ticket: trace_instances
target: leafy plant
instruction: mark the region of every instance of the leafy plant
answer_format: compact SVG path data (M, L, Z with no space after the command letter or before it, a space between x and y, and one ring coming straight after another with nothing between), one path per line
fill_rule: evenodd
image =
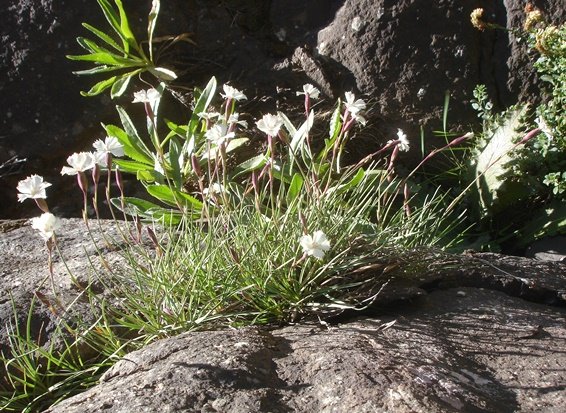
M88 52L82 55L70 55L66 57L72 60L90 62L96 66L91 69L74 72L79 75L92 75L104 73L111 73L110 77L96 83L89 91L80 93L85 96L96 96L111 87L110 93L112 98L120 96L126 91L131 79L145 72L149 72L162 81L170 81L176 79L176 74L171 70L161 67L157 67L154 62L153 48L154 32L160 7L160 0L153 0L152 7L148 17L148 52L136 38L130 26L129 21L121 0L114 0L114 6L107 0L97 0L109 25L117 36L117 40L101 30L94 27L87 23L82 23L84 27L97 37L95 41L82 37L77 38L79 45Z

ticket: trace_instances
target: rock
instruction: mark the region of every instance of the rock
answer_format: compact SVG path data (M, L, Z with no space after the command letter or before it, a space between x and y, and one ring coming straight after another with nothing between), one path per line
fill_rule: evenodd
M380 316L361 318L337 325L306 324L273 329L255 328L187 333L173 338L162 340L129 355L109 370L98 385L49 409L45 413L162 412L411 412L503 412L529 411L562 412L566 406L564 379L566 359L566 311L531 303L497 292L471 288L437 291L412 304Z
M425 250L412 250L395 259L396 270L387 273L387 282L371 307L362 313L354 311L319 315L323 321L280 327L194 332L163 340L130 354L108 371L98 385L51 408L46 412L189 412L196 411L265 412L311 411L330 412L352 411L357 412L531 411L562 412L566 403L564 383L566 358L566 263L541 261L486 253L457 255ZM0 351L9 351L6 326L14 320L10 295L19 314L16 321L23 328L33 293L39 291L53 304L48 281L47 252L42 241L26 221L0 222L0 296L6 297L0 304ZM82 220L64 220L58 238L62 254L78 282L73 282L60 259L54 258L54 276L64 304L74 300L88 283L96 280L95 274L105 276L95 249ZM61 318L42 303L38 303L32 317L32 335L57 346L59 337L51 336ZM91 220L92 235L112 268L118 268L123 262L118 252L106 247L97 223ZM88 303L78 300L69 315L91 320L94 315ZM100 227L105 236L121 241L113 221L101 221ZM103 295L109 293L95 283L95 290Z
M566 236L555 236L553 237L547 237L537 241L530 246L526 251L525 256L531 258L535 258L539 260L554 261L559 261L566 262Z
M88 285L95 292L101 293L104 289L98 277L103 277L105 272L98 253L102 253L108 265L116 265L124 260L116 249L123 245L116 225L110 221L101 221L100 226L92 220L90 233L81 219L66 219L58 232L58 243L61 256L54 250L53 257L53 276L58 295L57 300L52 292L48 262L48 251L43 241L27 220L1 222L0 228L0 352L8 350L10 328L14 326L14 315L20 328L24 329L32 300L35 296L36 303L33 309L31 334L33 339L40 338L42 343L47 343L62 318L71 324L76 316L88 321L93 316L92 309L87 300L78 298ZM115 246L111 249L106 246L104 237L114 240Z
M179 0L162 3L157 27L160 35L190 33L197 47L181 42L160 58L160 64L173 68L181 76L172 86L178 100L190 99L185 90L204 85L213 73L221 82L230 81L256 99L241 108L254 116L276 108L301 110L302 104L294 94L306 82L315 82L327 96L326 106L346 90L355 89L371 103L370 126L352 150L353 156L365 154L392 136L399 126L414 140L420 135L420 125L428 132L439 128L445 91L452 92L448 124L452 127L474 123L477 118L468 105L473 87L479 83L486 83L492 98L500 109L520 101L538 102L540 85L532 68L533 55L513 35L498 31L477 32L469 23L469 14L476 5L445 0L430 4L412 0L393 2L366 0L260 0ZM103 137L99 122L118 123L113 103L106 97L88 99L79 97L79 91L89 88L95 79L75 76L70 72L86 67L80 63L67 61L63 56L82 52L73 39L89 34L79 23L85 21L102 28L107 27L95 1L77 0L68 8L68 1L40 0L10 0L0 13L3 24L0 40L0 70L6 74L0 81L0 101L6 112L0 124L0 217L30 217L31 209L16 206L15 186L19 180L32 173L42 174L53 184L52 193L61 199L61 212L68 216L78 215L80 209L59 179L60 166L71 152L88 148L94 139ZM510 0L485 5L487 19L512 27L519 27L524 20L524 1ZM149 0L141 7L137 0L123 0L134 28L143 37ZM562 0L536 2L551 22L563 22L566 16ZM170 119L181 118L181 111L172 111ZM117 102L127 105L129 98Z

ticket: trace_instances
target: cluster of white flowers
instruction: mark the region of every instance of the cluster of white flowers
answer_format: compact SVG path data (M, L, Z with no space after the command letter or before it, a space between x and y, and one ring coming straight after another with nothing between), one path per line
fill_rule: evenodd
M86 152L74 153L67 158L67 162L70 166L64 166L61 171L61 175L76 175L79 173L92 169L97 164L101 166L107 166L108 155L110 154L117 157L121 157L125 154L123 145L116 139L118 138L107 136L104 141L99 139L93 143L93 147L97 150L94 152Z
M133 103L146 103L153 104L160 99L161 96L158 90L151 88L151 89L134 92L134 98L132 102Z

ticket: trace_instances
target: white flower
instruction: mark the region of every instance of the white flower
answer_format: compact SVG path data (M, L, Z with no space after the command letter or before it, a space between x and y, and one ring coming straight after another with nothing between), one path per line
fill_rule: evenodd
M315 233L312 236L308 234L300 237L300 244L305 254L313 256L318 259L322 259L326 251L330 250L330 243L326 236L321 230L313 232Z
M303 85L303 92L296 92L296 96L303 95L307 95L312 99L318 99L320 94L320 90L311 84L307 84Z
M365 126L367 122L365 118L359 114L355 113L352 113L352 115L356 121L357 122L364 126Z
M18 194L18 201L22 202L26 199L46 199L46 193L45 189L51 185L51 183L45 182L43 181L43 177L36 175L32 175L21 181L20 180L17 186Z
M96 160L92 153L88 152L82 152L80 153L75 153L68 157L67 161L70 167L66 166L62 168L61 173L63 175L77 175L77 173L86 171L93 168L96 162Z
M233 132L228 132L228 126L225 124L216 124L205 133L206 138L216 145L219 146L228 140L232 139L236 134Z
M218 183L214 183L209 187L207 187L203 189L203 195L216 194L220 194L226 191L223 185Z
M355 99L355 95L351 92L346 92L345 95L346 100L344 103L346 107L349 112L355 115L366 108L366 104L363 100L359 99L357 100Z
M410 148L409 141L405 133L400 129L399 128L397 134L399 139L398 140L399 150L405 152L409 151Z
M546 124L545 119L540 116L535 119L535 122L540 130L541 130L548 139L551 140L553 139L553 135L551 130L547 123Z
M218 112L201 112L196 115L199 117L199 118L207 120L213 120L216 118L220 117L222 115Z
M236 124L242 126L243 128L247 128L249 126L248 125L247 121L243 120L240 121L239 119L239 115L238 113L235 113L231 114L228 120L228 124Z
M237 101L243 100L247 99L246 95L242 93L242 92L235 88L226 84L223 85L224 94L221 94L222 97L226 99L233 99Z
M92 155L95 161L95 163L102 167L106 167L108 166L108 162L107 154L103 152L93 152Z
M145 90L141 90L137 92L134 92L134 99L131 103L148 103L152 104L156 101L160 99L160 94L156 89L152 88L151 89Z
M60 220L52 214L47 212L48 213L43 213L40 217L36 217L32 219L32 228L38 230L42 238L47 241L52 237L54 233L61 225Z
M256 122L257 127L263 132L272 137L277 136L281 126L282 126L283 122L277 115L265 114L262 119Z
M124 146L120 143L116 137L107 136L104 141L100 140L96 140L93 144L93 148L94 147L98 153L102 153L106 156L109 152L114 156L119 157L124 156Z

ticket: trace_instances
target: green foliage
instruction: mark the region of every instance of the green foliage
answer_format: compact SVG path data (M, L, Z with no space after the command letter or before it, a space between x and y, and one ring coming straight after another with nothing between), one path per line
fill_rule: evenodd
M95 384L104 370L109 364L102 358L86 359L80 354L84 345L84 337L73 337L72 329L62 321L58 328L49 336L49 343L44 345L40 342L45 331L41 330L38 338L33 337L38 331L32 331L33 312L36 304L35 299L31 304L28 314L25 329L19 326L17 322L7 327L9 343L9 350L0 354L0 361L5 374L0 383L0 410L4 412L17 412L32 413L43 410L51 405L80 392ZM18 320L15 308L14 309L14 319Z
M148 19L148 42L149 58L142 45L135 37L130 27L129 21L121 0L114 0L114 6L107 0L97 0L110 27L117 36L117 40L103 31L83 22L83 26L95 36L97 41L92 40L82 37L77 38L78 43L88 53L81 55L67 55L68 59L93 63L95 67L91 69L73 72L79 75L92 75L110 72L111 76L96 83L89 91L80 93L84 96L95 96L110 88L110 94L112 98L120 96L126 91L131 80L144 72L149 72L162 81L174 80L176 76L174 72L165 68L155 66L153 58L153 38L157 16L159 11L160 1L154 0Z
M545 81L544 102L533 110L526 105L513 107L499 116L492 113L485 87L481 84L475 90L472 105L483 120L483 132L476 145L471 163L471 170L476 183L476 204L471 204L471 209L480 220L482 228L490 233L497 243L504 243L511 249L521 248L538 238L566 231L565 211L560 204L564 200L566 171L566 120L564 113L566 102L566 26L546 26L539 11L531 11L527 16L524 32L517 31L517 35L526 39L531 47L541 54L534 65L541 79Z

